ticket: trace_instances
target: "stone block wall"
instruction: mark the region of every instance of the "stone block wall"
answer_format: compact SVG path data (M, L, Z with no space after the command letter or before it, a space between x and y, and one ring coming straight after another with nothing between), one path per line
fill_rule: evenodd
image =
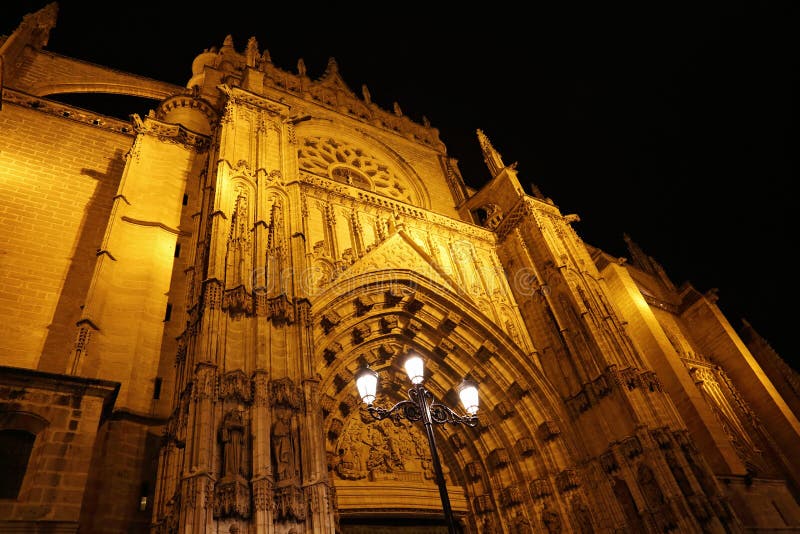
M32 532L36 523L50 525L54 531L75 532L77 527L90 469L92 454L101 420L108 416L120 385L109 381L71 377L9 367L0 367L0 431L23 431L35 436L24 476L16 498L0 499L0 532Z

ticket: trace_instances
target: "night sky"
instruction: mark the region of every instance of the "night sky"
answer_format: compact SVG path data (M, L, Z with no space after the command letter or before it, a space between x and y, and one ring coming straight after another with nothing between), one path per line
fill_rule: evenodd
M627 234L660 263L677 286L687 281L700 291L719 289L719 305L736 329L745 318L794 369L800 369L800 357L790 341L798 295L793 269L795 213L790 187L795 177L796 131L794 96L796 89L798 16L790 2L586 3L547 2L485 3L478 10L459 3L444 9L436 3L331 2L327 4L261 2L248 9L241 3L215 3L204 9L199 2L91 2L63 0L47 47L50 51L184 86L188 82L194 57L231 35L239 52L254 35L261 50L268 49L276 66L296 72L298 58L303 58L310 78L322 76L329 57L335 57L344 80L358 96L366 83L373 101L389 111L396 100L404 114L421 123L425 115L455 158L468 185L478 188L490 178L474 132L482 128L507 165L516 162L522 186L534 184L566 214L580 215L575 231L588 243L617 256L628 256L622 235ZM37 10L48 1L0 1L0 33L10 34L25 13ZM152 105L136 108L132 102L121 113L145 114ZM240 13L223 12L229 4Z

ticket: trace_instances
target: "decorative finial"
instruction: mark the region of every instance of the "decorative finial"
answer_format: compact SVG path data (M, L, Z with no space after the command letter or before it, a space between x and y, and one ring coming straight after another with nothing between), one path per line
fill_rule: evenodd
M328 60L327 66L326 68L327 74L333 74L338 72L338 64L334 57L330 57Z
M248 41L245 54L246 58L246 63L248 67L255 67L259 57L258 44L256 39L253 35Z
M404 115L403 114L398 102L395 101L393 104L393 108L395 115L400 116Z
M371 95L368 88L366 84L362 84L362 92L364 101L368 104L372 103L371 102Z
M306 76L306 67L303 59L301 57L298 61L297 65L297 69L300 76Z
M266 49L265 49L262 55L262 62L266 64L270 64L272 63L271 56L268 50Z
M223 44L223 48L233 48L234 46L232 35L228 34L225 38Z

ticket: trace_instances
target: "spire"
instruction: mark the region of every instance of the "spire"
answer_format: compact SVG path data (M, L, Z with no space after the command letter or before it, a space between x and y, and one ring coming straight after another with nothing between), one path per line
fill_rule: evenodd
M628 250L631 257L632 263L641 269L648 272L653 272L650 258L637 243L635 243L627 233L623 233L623 238L626 244Z
M329 57L328 61L324 75L327 76L338 74L338 64L334 57Z
M480 128L477 131L478 140L482 150L485 163L486 163L492 177L496 176L506 167L502 160L501 156L494 148L488 138Z
M659 277L666 287L674 291L675 289L674 285L667 275L662 266L654 259L643 251L641 247L633 241L631 237L624 232L623 237L627 246L633 265L646 272L650 273Z

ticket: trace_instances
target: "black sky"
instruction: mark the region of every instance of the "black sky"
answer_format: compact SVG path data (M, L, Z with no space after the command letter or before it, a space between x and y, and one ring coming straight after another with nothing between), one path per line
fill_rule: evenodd
M322 75L329 57L335 57L343 78L357 95L366 83L375 102L389 111L396 100L404 113L418 122L427 117L458 162L466 182L477 188L489 178L474 131L482 128L508 164L516 161L523 186L533 182L565 213L577 213L581 219L574 227L584 240L615 255L628 256L622 236L626 233L661 264L676 285L688 281L701 291L719 288L719 305L737 329L744 317L797 370L800 361L791 338L798 295L794 273L794 191L796 143L795 108L798 18L791 2L586 3L531 2L441 5L437 3L249 3L149 2L94 2L63 0L47 50L181 85L189 81L193 57L231 35L240 52L252 35L280 68L293 71L302 56L312 79ZM7 0L0 3L0 33L10 34L24 15L49 2Z

